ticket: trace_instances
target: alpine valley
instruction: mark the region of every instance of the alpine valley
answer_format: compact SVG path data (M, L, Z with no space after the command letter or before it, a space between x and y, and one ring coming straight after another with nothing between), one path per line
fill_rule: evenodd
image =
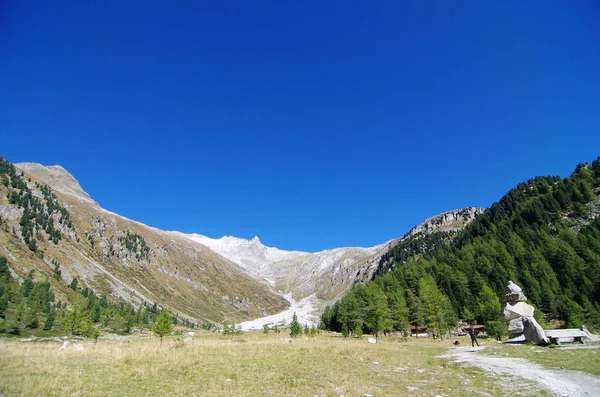
M246 330L289 324L295 312L301 325L319 324L322 328L349 334L392 332L406 332L410 325L426 324L441 335L456 326L458 319L485 324L491 334L501 339L500 300L509 279L523 286L540 322L555 322L554 326L600 326L600 159L578 165L570 177L536 177L518 185L487 210L473 207L451 211L428 219L401 237L370 248L348 247L313 253L281 250L263 245L258 237L248 240L227 236L216 240L203 235L159 230L101 208L63 167L26 163L12 164L0 157L0 333L20 334L22 330L43 330L88 335L101 329L127 334L135 327L147 329L165 308L175 320L188 327L220 328L233 323Z
M446 236L448 241L485 210L473 207L449 212L430 218L403 237L368 248L352 247L335 249L314 253L282 250L262 245L258 237L248 240L228 236L215 240L202 235L160 230L126 218L102 208L82 189L77 180L62 167L27 163L11 164L0 157L0 252L14 282L43 285L66 310L104 302L103 316L110 327L112 317L118 318L125 312L128 319L112 325L116 333L125 329L147 312L156 314L158 308L166 308L184 324L212 326L237 321L245 329L259 328L266 324L288 323L295 311L303 324L315 323L323 309L339 300L353 285L368 282L386 263L390 248L420 240L431 233ZM41 308L32 310L33 322L43 322L48 313ZM11 302L4 310L14 315L20 308Z

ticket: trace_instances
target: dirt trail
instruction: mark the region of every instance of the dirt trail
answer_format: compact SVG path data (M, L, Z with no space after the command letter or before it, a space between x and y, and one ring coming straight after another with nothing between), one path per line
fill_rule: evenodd
M516 358L491 356L480 353L485 347L473 348L462 347L453 349L441 357L448 358L455 363L464 363L481 368L491 375L499 375L507 377L512 381L508 385L511 389L516 388L531 389L531 383L534 382L542 388L557 396L600 396L600 377L576 371L548 369L538 364L530 362L524 359ZM517 381L520 377L521 382Z

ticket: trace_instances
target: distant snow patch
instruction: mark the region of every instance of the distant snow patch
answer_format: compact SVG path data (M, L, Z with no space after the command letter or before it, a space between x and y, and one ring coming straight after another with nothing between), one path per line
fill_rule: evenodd
M287 294L283 296L290 304L290 308L280 313L244 322L240 324L241 328L245 331L262 329L265 324L271 327L277 325L289 325L292 319L293 314L296 313L300 324L310 326L317 325L318 317L311 314L315 311L318 304L318 300L314 294L298 301L293 298L291 294Z

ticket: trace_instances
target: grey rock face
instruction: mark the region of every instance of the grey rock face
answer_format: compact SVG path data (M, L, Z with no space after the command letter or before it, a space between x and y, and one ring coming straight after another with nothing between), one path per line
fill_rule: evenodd
M15 208L14 206L10 205L0 205L0 218L4 218L6 220L13 220L21 218L23 213L23 210L19 208Z
M519 286L515 284L511 281L509 281L506 290L506 294L502 298L502 302L526 302L527 299L522 290Z
M510 336L509 334L509 339L507 342L507 343L511 343L520 344L524 343L526 340L525 336L522 334L511 334Z
M520 317L510 321L508 329L508 333L511 334L520 334L524 332L523 319Z
M506 302L502 304L501 320L506 321L510 321L522 317L527 316L532 317L534 313L534 307L524 302Z
M527 341L531 342L537 345L546 345L550 343L542 327L537 322L534 317L528 316L524 316L522 322L523 320L524 331L524 335Z
M521 292L517 293L513 293L505 294L502 298L502 302L526 302L527 300L526 296Z
M580 328L581 331L585 333L585 334L589 336L590 334L591 336L591 334L585 325L581 325Z

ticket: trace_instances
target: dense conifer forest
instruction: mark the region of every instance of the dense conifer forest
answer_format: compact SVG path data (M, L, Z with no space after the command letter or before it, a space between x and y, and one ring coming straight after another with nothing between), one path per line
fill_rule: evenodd
M544 322L557 320L555 324L574 327L584 324L598 328L600 321L600 158L593 162L578 165L570 177L536 177L515 187L459 233L439 232L407 239L394 247L382 258L377 274L371 282L353 287L346 296L324 312L321 318L321 326L326 329L340 331L347 334L367 332L406 331L410 324L425 324L440 334L460 320L485 324L492 335L501 336L505 327L499 322L500 300L509 279L521 286L532 304L537 308L535 317Z

